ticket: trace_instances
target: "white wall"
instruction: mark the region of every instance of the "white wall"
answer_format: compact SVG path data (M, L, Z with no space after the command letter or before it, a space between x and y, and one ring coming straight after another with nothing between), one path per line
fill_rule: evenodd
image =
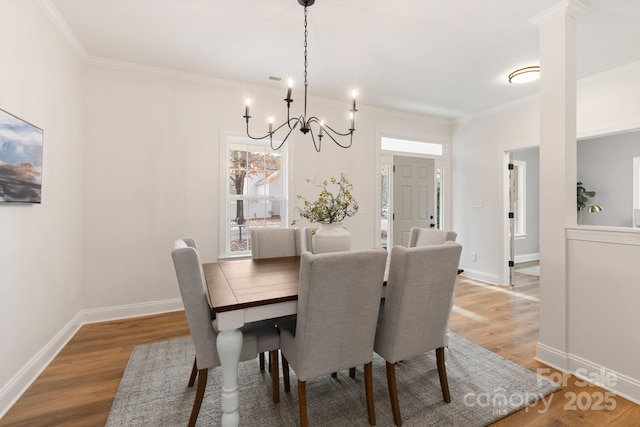
M640 232L629 227L607 232L598 233L597 239L590 234L571 237L568 241L566 258L570 270L565 284L567 291L567 351L542 345L539 357L545 362L556 366L585 367L597 373L599 369L613 373L619 380L616 391L640 403L640 374L637 367L640 351L633 337L633 325L640 325L640 313L629 305L638 300L636 281L630 275L632 260L637 258ZM498 284L502 266L505 259L502 236L502 175L498 172L504 151L532 145L538 138L538 103L535 97L527 101L477 116L459 123L453 135L453 199L454 205L453 226L463 247L461 265L467 275ZM633 65L578 83L577 132L580 137L595 136L594 132L607 133L639 128L640 106L640 64ZM484 200L484 208L471 208L472 200ZM477 262L470 262L467 254L472 251L477 253ZM596 329L591 321L585 321L590 315L600 320ZM554 318L540 320L553 324ZM544 263L540 270L544 277L545 269ZM611 238L612 233L619 237Z
M81 197L83 160L81 126L83 121L82 98L83 66L34 1L3 0L0 4L0 108L36 125L44 130L42 204L0 205L0 417L55 351L49 343L56 336L62 341L74 331L74 317L81 309L82 285L82 212ZM75 292L75 303L70 301Z
M591 198L588 204L597 204L603 208L602 212L593 213L583 210L581 224L626 227L633 227L633 157L640 157L640 132L636 131L583 140L578 142L577 149L577 179L588 189L596 192L595 197Z
M87 73L87 110L85 150L84 243L86 309L95 309L179 298L169 251L175 239L186 236L196 237L204 261L215 261L218 257L220 198L220 144L225 143L220 134L242 134L244 127L244 98L249 94L253 99L251 113L257 133L266 130L266 118L270 109L277 121L284 119L285 109L281 91L252 88L210 81L183 79L91 66ZM315 196L317 189L305 183L306 178L338 176L343 171L354 185L354 195L360 206L358 214L345 223L352 234L352 248L369 248L376 244L375 234L377 197L373 184L378 181L376 134L382 129L417 135L434 136L447 142L450 137L450 125L448 121L359 106L353 147L344 151L325 137L321 153L316 153L309 137L295 130L289 140L292 180L291 195ZM308 110L320 116L339 129L347 126L346 111L350 102L311 99Z
M503 161L505 152L516 149L528 147L538 144L538 105L536 97L507 108L486 113L459 123L454 132L453 141L453 228L458 234L458 240L462 245L461 268L465 269L465 275L496 284L500 282L499 276L507 261L504 247L505 219L503 187ZM469 253L477 253L476 261L470 260Z

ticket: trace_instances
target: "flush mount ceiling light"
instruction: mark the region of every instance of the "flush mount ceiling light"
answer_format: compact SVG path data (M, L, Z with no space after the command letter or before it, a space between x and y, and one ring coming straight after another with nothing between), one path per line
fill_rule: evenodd
M527 83L539 79L540 66L531 66L516 70L509 74L508 79L509 82L515 84Z
M349 148L352 144L352 140L355 129L356 97L356 91L352 90L352 107L349 111L350 127L347 132L342 133L337 131L332 128L322 120L315 116L307 117L307 67L308 63L307 56L307 7L313 5L316 0L298 0L298 3L304 7L304 97L303 114L296 118L290 118L290 106L293 101L291 97L291 92L293 85L293 81L290 77L288 80L288 89L285 101L287 105L287 120L274 129L273 121L273 117L268 117L268 134L258 137L251 136L249 132L249 121L251 117L249 114L251 102L250 98L246 99L245 113L244 117L246 121L247 135L250 139L259 140L269 138L273 150L280 149L293 130L299 125L300 131L304 134L310 133L316 151L320 152L322 139L324 135L328 135L337 145L343 148ZM276 147L273 146L272 136L286 125L288 132L282 142ZM349 137L348 143L341 143L335 138ZM312 128L312 124L317 130L317 143Z

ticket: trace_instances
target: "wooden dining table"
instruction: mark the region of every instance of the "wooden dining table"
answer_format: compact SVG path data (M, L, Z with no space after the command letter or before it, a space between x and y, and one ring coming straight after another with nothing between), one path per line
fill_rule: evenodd
M219 332L216 343L221 363L223 382L221 396L222 426L238 426L240 418L239 407L238 367L243 339L240 329L246 323L296 314L299 283L300 256L289 257L262 259L242 259L203 264L203 269L213 309L216 313L217 327ZM385 271L385 283L387 275Z

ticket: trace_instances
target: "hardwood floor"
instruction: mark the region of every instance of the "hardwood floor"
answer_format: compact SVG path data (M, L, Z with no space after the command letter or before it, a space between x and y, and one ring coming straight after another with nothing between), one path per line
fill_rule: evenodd
M133 348L138 345L188 336L188 328L183 311L165 314L83 326L68 344L0 422L0 426L99 426L104 425L122 375ZM534 360L538 335L538 277L519 274L512 288L495 287L461 277L456 290L455 305L449 328L454 332L531 370L547 369L548 375L563 378L557 372ZM613 397L600 403L616 404L612 410L598 410L595 403L608 392L600 388L584 385L571 376L566 379L562 389L554 394L547 408L542 402L504 418L493 425L503 426L640 426L640 407L620 397ZM573 399L582 395L582 400Z

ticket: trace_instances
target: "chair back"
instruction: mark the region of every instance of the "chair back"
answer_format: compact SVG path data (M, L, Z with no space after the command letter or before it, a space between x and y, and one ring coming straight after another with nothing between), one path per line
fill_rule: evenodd
M298 379L302 381L327 373L334 372L371 362L373 357L373 346L387 255L384 250L362 250L320 254L314 255L307 251L302 254L300 270L300 281L294 349L299 356L299 366L294 366Z
M208 294L201 263L193 239L179 239L174 244L172 255L174 265L182 299L195 350L199 370L219 366L220 362L216 348L216 340L217 334L213 327L211 316L211 308L208 299Z
M443 244L446 241L455 241L457 237L457 233L452 231L415 227L410 228L410 234L408 247L426 246Z
M276 258L278 257L299 256L302 252L302 243L301 230L298 228L257 228L251 230L252 259Z
M314 253L313 246L313 235L317 228L313 227L304 227L303 230L304 241L303 244L303 251L308 251L312 253Z
M376 334L375 351L389 362L394 363L446 345L446 336L453 293L462 246L454 242L447 242L441 245L409 248L395 245L392 250L384 305Z

